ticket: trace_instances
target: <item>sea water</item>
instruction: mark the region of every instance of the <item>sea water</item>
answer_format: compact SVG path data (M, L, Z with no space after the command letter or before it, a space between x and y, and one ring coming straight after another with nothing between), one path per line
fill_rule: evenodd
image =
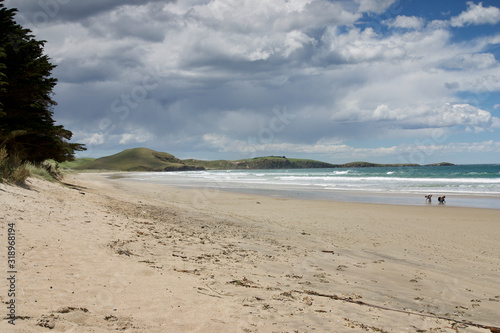
M477 165L428 166L412 167L386 167L307 169L235 170L182 171L178 172L139 172L129 174L127 178L137 181L186 187L207 188L284 197L311 199L337 200L361 202L419 205L425 203L424 195L432 194L436 205L438 196L446 195L447 205L458 206L490 208L500 209L500 164L482 164Z

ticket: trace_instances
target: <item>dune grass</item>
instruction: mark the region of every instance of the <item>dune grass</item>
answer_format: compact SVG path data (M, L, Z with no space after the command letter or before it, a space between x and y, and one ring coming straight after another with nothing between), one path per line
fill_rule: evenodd
M64 177L57 163L52 161L45 161L39 165L35 165L31 163L27 163L26 166L29 172L31 177L34 177L53 182L59 181Z
M0 148L0 183L8 183L20 186L25 185L28 178L31 177L35 177L50 181L57 181L62 178L62 174L59 169L57 163L48 161L46 161L36 165L29 162L23 162L15 155L9 156L4 148Z
M16 185L24 185L26 180L30 175L27 164L22 162L16 155L9 156L5 148L0 148L0 182L12 183Z

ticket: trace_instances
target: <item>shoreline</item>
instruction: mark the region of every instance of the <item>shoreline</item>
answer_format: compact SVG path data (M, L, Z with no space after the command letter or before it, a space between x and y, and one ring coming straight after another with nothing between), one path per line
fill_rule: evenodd
M31 190L0 185L0 203L7 208L1 221L15 221L19 239L18 271L22 278L18 283L16 332L46 332L48 324L55 324L54 331L103 332L122 330L129 332L282 332L425 331L457 332L453 327L459 327L461 332L489 332L477 325L499 326L497 316L500 309L500 294L497 287L500 276L500 250L497 245L500 234L497 210L456 207L424 207L293 199L223 192L209 189L188 189L108 179L102 174L66 175L65 186L32 179ZM4 318L0 323L0 331L12 329ZM6 223L1 223L2 243L6 236ZM2 251L0 260L6 260L6 251ZM6 302L7 294L2 293L0 300Z
M319 189L308 186L276 185L260 184L225 184L217 183L214 185L207 182L201 182L197 183L193 178L182 184L175 183L169 184L147 180L143 181L126 177L127 173L102 173L111 178L115 175L125 175L118 179L124 181L177 187L181 189L194 189L201 190L208 189L212 191L221 191L233 193L260 195L293 199L317 200L381 204L411 206L421 206L438 205L437 198L441 195L446 195L447 201L443 206L476 208L491 209L500 209L500 195L448 192L437 193L395 192L375 192L371 190L333 189L329 188ZM431 204L425 203L424 194L433 194L434 199Z
M322 191L297 188L297 189L280 190L237 188L219 188L219 190L234 193L241 193L293 199L333 201L342 202L379 204L388 205L411 206L430 206L437 205L441 206L488 209L500 209L500 197L491 195L480 195L449 193L444 193L448 201L442 205L437 202L438 195L434 195L431 204L425 202L424 194L416 193L392 192L387 193L357 190L324 190Z

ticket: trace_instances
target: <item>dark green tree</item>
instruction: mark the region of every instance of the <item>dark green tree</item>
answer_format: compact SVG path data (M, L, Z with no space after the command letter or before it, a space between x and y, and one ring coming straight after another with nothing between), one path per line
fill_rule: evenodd
M4 63L3 62L4 57L5 59L5 54L3 48L0 47L0 93L5 91L4 86L6 83L5 81L6 77L4 72L6 67ZM1 118L3 114L2 109L2 105L0 102L0 116Z
M59 162L73 159L75 151L85 150L83 144L69 143L73 133L60 125L55 125L53 118L53 107L57 104L52 98L57 79L51 76L51 71L56 67L51 64L48 56L43 54L43 50L45 42L36 40L29 30L17 24L14 18L17 9L7 9L0 0L0 147L5 147L9 155L17 155L22 161L41 162L47 159L53 159Z

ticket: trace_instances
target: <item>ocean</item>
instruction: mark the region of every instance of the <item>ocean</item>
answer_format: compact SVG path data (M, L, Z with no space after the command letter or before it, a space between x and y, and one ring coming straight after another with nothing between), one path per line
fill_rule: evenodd
M334 168L330 169L303 169L243 170L220 170L169 172L135 172L126 175L129 180L185 187L194 187L202 190L213 189L291 198L335 200L341 201L380 203L410 205L428 205L423 195L432 194L434 201L430 204L438 204L437 197L445 195L447 206L457 206L500 209L500 164L479 164L471 165L405 167Z

